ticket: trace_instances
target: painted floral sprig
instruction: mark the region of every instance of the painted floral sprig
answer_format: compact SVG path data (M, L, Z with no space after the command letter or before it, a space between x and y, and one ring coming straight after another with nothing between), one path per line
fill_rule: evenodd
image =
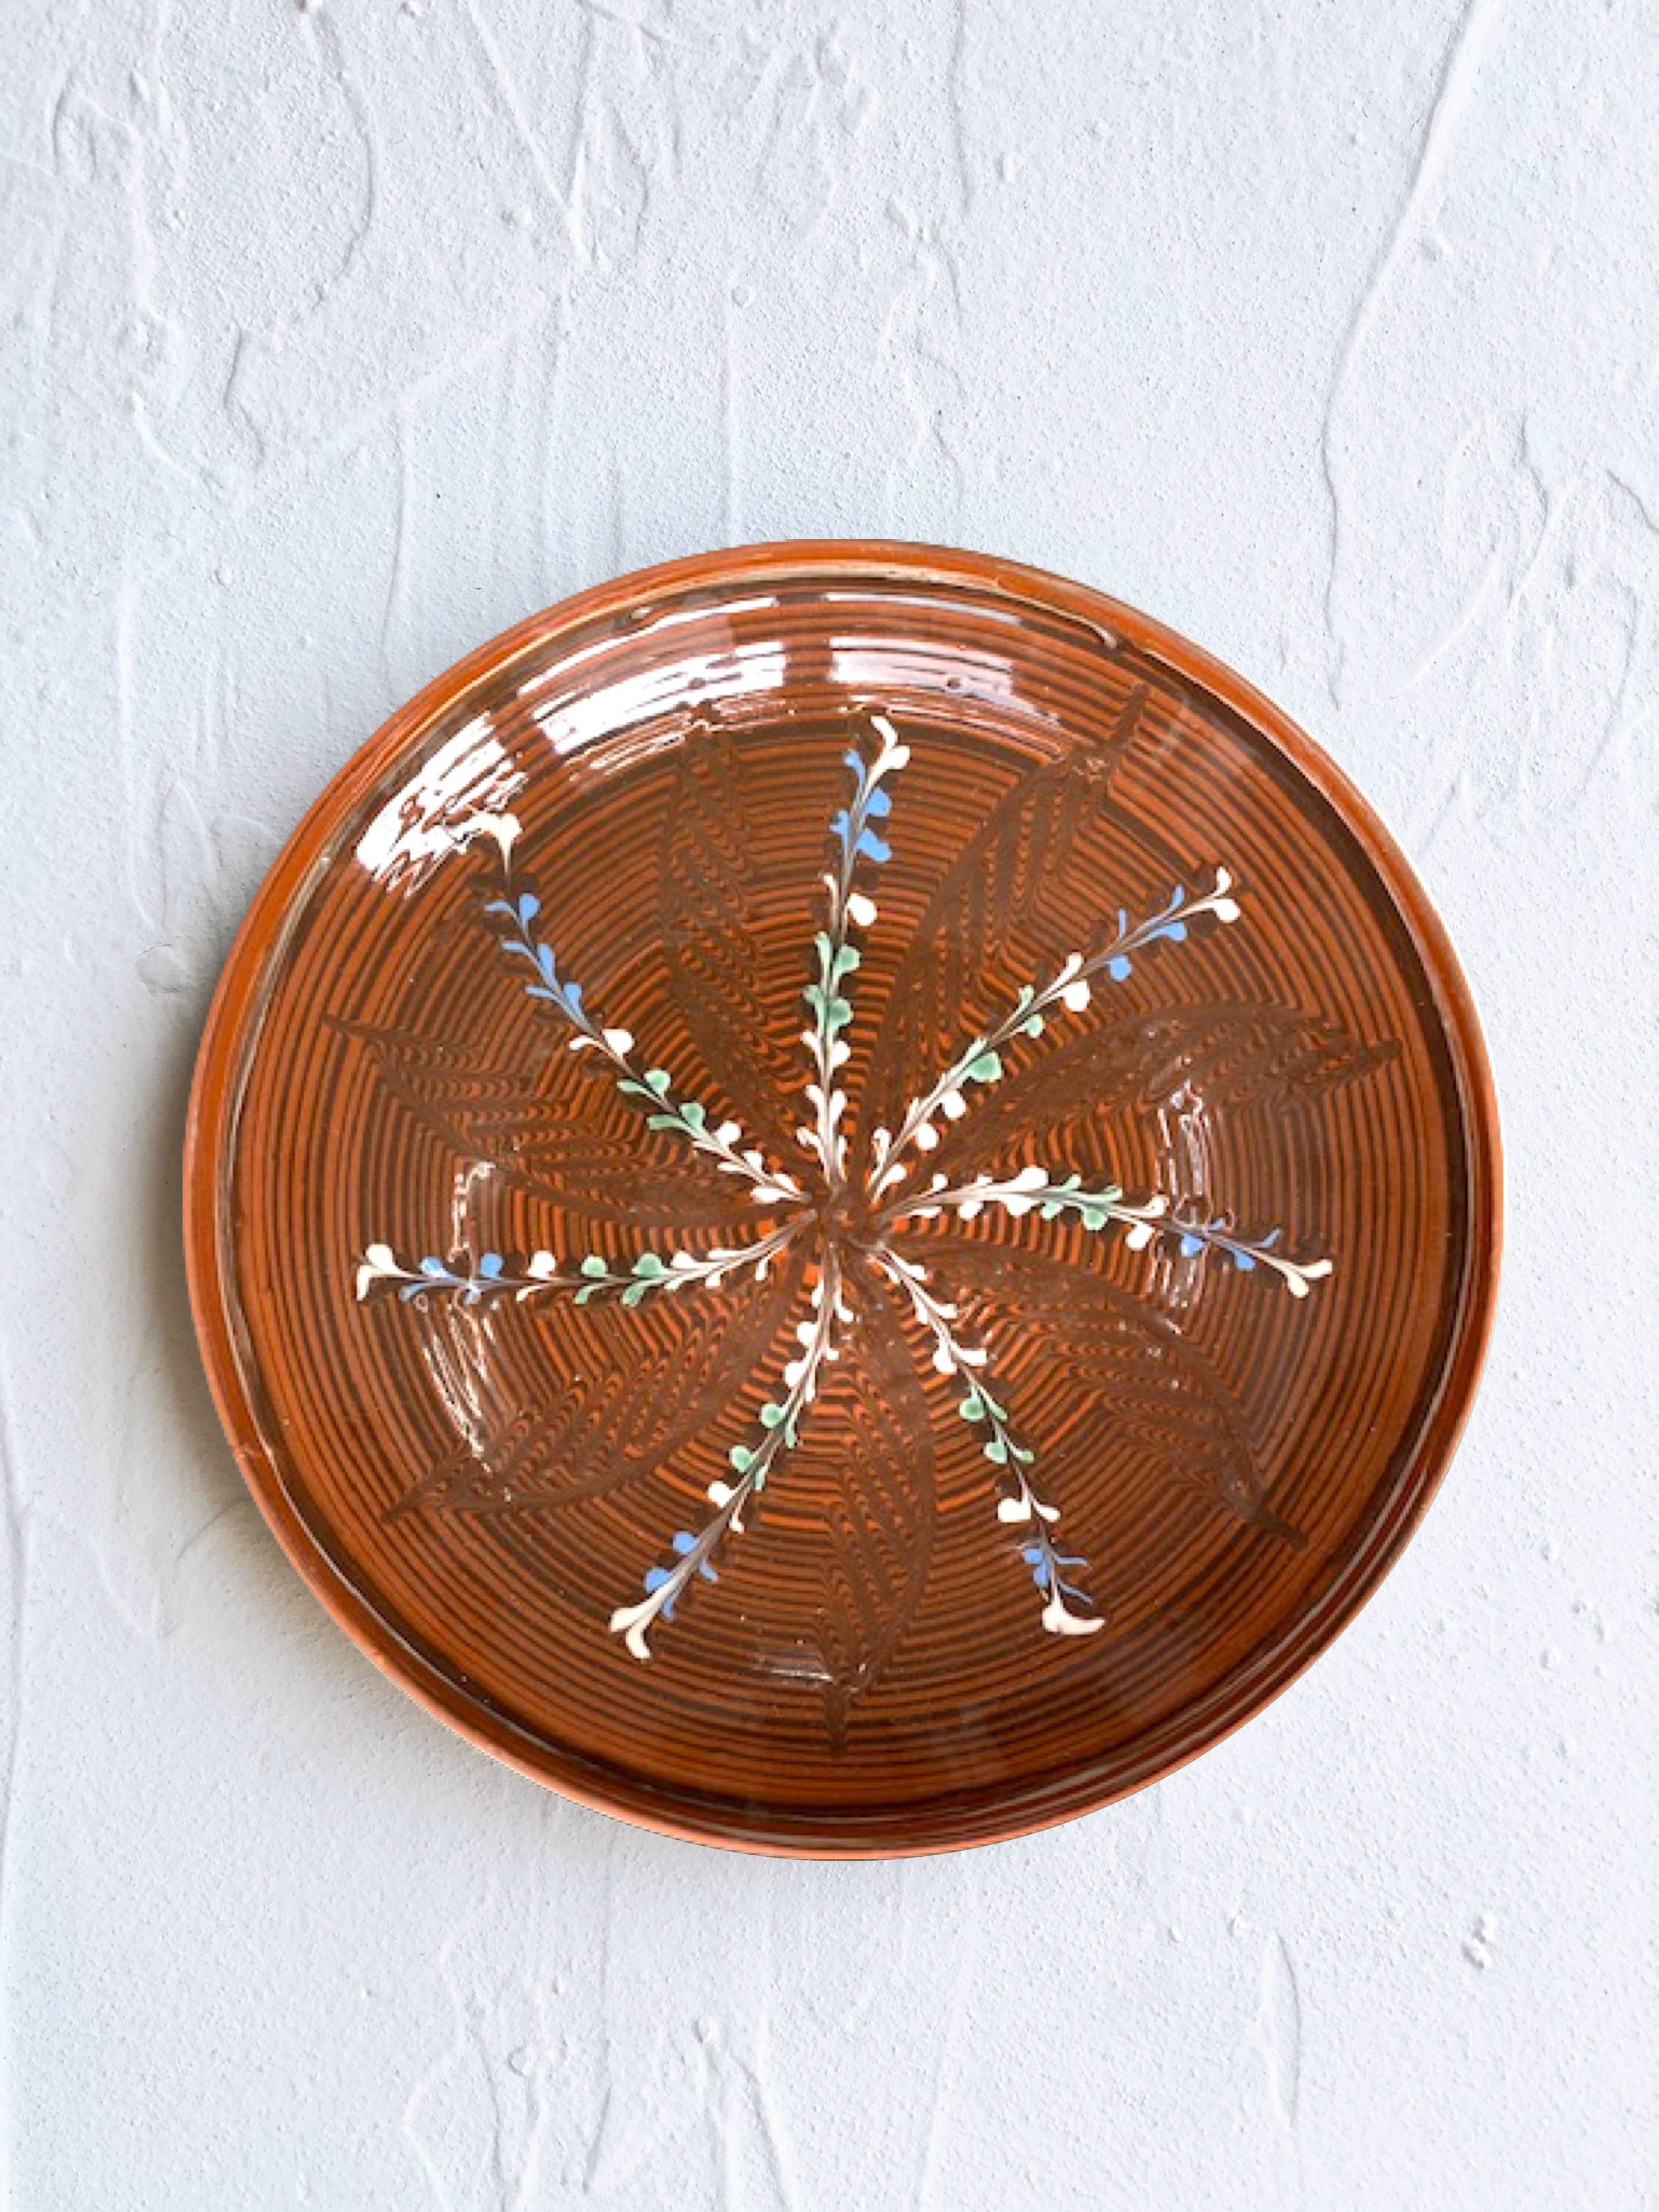
M501 1253L486 1252L464 1271L436 1255L426 1255L408 1266L385 1243L369 1244L356 1272L356 1297L362 1302L380 1285L393 1285L404 1303L424 1293L446 1293L468 1306L495 1299L520 1304L550 1293L566 1294L579 1306L599 1296L615 1293L624 1306L636 1306L653 1293L696 1287L714 1290L729 1276L748 1268L763 1276L804 1226L797 1218L746 1246L716 1247L706 1253L643 1251L621 1267L599 1255L587 1254L573 1267L559 1262L550 1250L532 1254L520 1272L511 1268Z
M1100 1232L1109 1224L1123 1227L1129 1249L1143 1250L1158 1237L1176 1241L1182 1257L1193 1257L1206 1249L1224 1252L1242 1273L1262 1266L1278 1273L1292 1297L1305 1299L1312 1285L1331 1274L1332 1263L1327 1257L1297 1262L1279 1249L1284 1234L1277 1227L1257 1239L1247 1237L1225 1216L1206 1219L1173 1207L1162 1194L1133 1201L1115 1184L1088 1189L1076 1171L1060 1178L1046 1167L1033 1164L1003 1179L984 1173L953 1188L939 1176L925 1195L890 1206L879 1218L890 1223L937 1218L947 1211L966 1222L992 1206L1015 1218L1034 1212L1045 1221L1073 1212L1086 1230Z
M532 890L512 892L488 902L485 912L516 926L503 929L501 942L509 955L529 963L535 975L523 985L527 995L555 1008L574 1031L568 1048L574 1052L592 1049L615 1071L617 1091L643 1109L648 1128L676 1133L696 1151L713 1158L720 1170L747 1180L757 1200L771 1205L803 1200L804 1194L795 1177L769 1164L760 1149L748 1144L738 1122L712 1121L705 1104L693 1098L676 1097L673 1078L667 1069L646 1066L635 1054L634 1036L624 1028L605 1026L587 1011L580 983L560 975L552 946L534 931L541 902Z
M653 1566L644 1577L645 1599L612 1612L609 1624L636 1659L649 1660L648 1632L659 1616L671 1619L674 1603L694 1577L719 1580L711 1561L727 1536L743 1534L743 1511L764 1488L776 1462L799 1443L800 1420L817 1394L823 1366L838 1357L836 1332L854 1317L842 1296L838 1255L831 1246L811 1293L812 1316L796 1330L800 1352L782 1370L783 1395L769 1401L758 1412L759 1437L732 1447L727 1457L736 1481L716 1480L707 1492L716 1510L700 1531L681 1530L672 1538L675 1565Z
M847 1143L841 1128L848 1098L837 1079L852 1050L844 1033L854 1019L848 983L862 957L851 933L870 929L878 915L877 902L867 892L854 888L860 865L878 869L891 859L891 848L874 826L890 816L893 800L884 782L907 765L911 756L884 715L870 719L879 744L872 760L854 746L843 754L844 765L853 773L853 789L847 805L831 818L835 859L823 878L828 895L827 921L813 939L817 973L803 994L811 1015L811 1025L801 1034L814 1072L805 1092L813 1117L799 1133L803 1145L816 1157L832 1198L844 1187L847 1176Z
M969 1111L969 1086L995 1085L1006 1073L1000 1054L1018 1038L1040 1036L1056 1010L1079 1015L1091 1004L1094 981L1102 975L1118 985L1129 979L1136 954L1159 942L1184 943L1193 922L1208 915L1224 926L1237 921L1240 912L1229 871L1218 867L1212 890L1190 901L1184 886L1176 885L1164 909L1131 927L1127 911L1120 908L1115 936L1091 955L1073 951L1042 986L1024 986L1006 1015L974 1039L927 1091L912 1101L896 1133L878 1127L872 1134L869 1188L877 1196L892 1188L909 1173L908 1152L933 1151L939 1141L939 1120L957 1121Z
M958 1309L932 1289L924 1267L887 1247L878 1250L877 1264L907 1297L915 1316L933 1340L933 1366L964 1386L957 1409L962 1419L985 1431L981 1455L1004 1478L995 1512L1002 1524L1026 1524L1028 1539L1021 1553L1045 1599L1042 1626L1054 1634L1090 1635L1106 1625L1098 1613L1079 1613L1067 1606L1067 1597L1088 1604L1086 1592L1064 1579L1063 1569L1086 1565L1083 1557L1060 1554L1051 1534L1060 1510L1040 1496L1030 1474L1036 1453L1014 1434L1007 1408L994 1394L988 1376L988 1353L984 1347L965 1344L958 1332Z

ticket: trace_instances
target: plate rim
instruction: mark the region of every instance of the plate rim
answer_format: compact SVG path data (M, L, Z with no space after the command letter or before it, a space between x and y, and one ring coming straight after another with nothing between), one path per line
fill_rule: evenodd
M1101 1808L1175 1772L1244 1726L1291 1686L1346 1630L1393 1571L1442 1486L1473 1407L1496 1318L1504 1234L1503 1148L1496 1085L1473 994L1436 904L1376 810L1321 744L1244 677L1174 629L1094 588L1031 565L959 549L901 540L802 538L717 550L637 569L557 601L487 641L428 682L349 756L304 813L255 892L216 981L196 1058L184 1133L183 1228L188 1289L198 1341L219 1419L248 1491L287 1557L333 1620L398 1686L479 1749L576 1802L662 1835L724 1849L798 1859L865 1859L928 1856L1012 1840ZM1177 1753L1152 1757L1146 1771L1091 1784L1085 1765L1048 1784L1054 1802L1032 1803L1045 1784L1029 1781L1004 1818L973 1819L974 1805L995 1791L937 1796L880 1816L896 1832L878 1835L854 1813L765 1808L769 1831L744 1832L741 1800L711 1797L709 1820L681 1817L650 1802L657 1786L617 1766L614 1787L589 1778L603 1762L525 1747L523 1731L465 1694L400 1639L340 1573L288 1498L278 1466L263 1442L237 1355L228 1299L222 1167L235 1138L242 1086L258 1035L259 990L299 896L331 847L331 830L472 687L569 632L652 599L779 572L797 579L815 570L842 578L860 574L969 587L1055 611L1131 644L1215 698L1276 747L1347 825L1385 889L1423 966L1453 1070L1470 1184L1465 1274L1438 1390L1401 1484L1406 1510L1386 1516L1261 1674L1228 1697L1229 1676L1209 1696L1222 1710Z

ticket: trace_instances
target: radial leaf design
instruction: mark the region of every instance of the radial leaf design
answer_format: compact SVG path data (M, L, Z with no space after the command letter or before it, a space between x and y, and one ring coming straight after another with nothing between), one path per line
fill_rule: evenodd
M860 1043L860 971L885 919L882 888L915 781L910 747L887 715L872 714L846 744L816 892L803 885L802 1018L793 1066L758 1046L744 921L753 898L736 763L706 731L679 768L659 857L659 912L669 993L699 1067L657 1066L565 971L512 817L497 814L457 845L487 877L480 920L496 934L502 986L528 994L556 1050L574 1053L631 1115L639 1137L597 1136L545 1097L542 1079L489 1072L465 1054L396 1030L348 1030L405 1108L464 1159L488 1158L531 1197L639 1239L623 1257L598 1235L592 1250L398 1250L367 1224L353 1273L357 1300L414 1307L430 1332L427 1359L447 1400L471 1409L459 1449L393 1510L501 1515L563 1509L718 1443L724 1469L609 1610L617 1649L642 1662L674 1643L744 1544L764 1545L763 1502L804 1451L837 1470L837 1502L824 1525L824 1637L831 1730L882 1674L927 1594L939 1449L966 1435L981 1470L988 1551L1030 1578L1033 1626L1057 1639L1089 1639L1109 1624L1099 1567L1066 1541L1064 1462L1049 1458L992 1352L992 1323L1014 1322L1090 1406L1084 1432L1139 1453L1264 1537L1301 1541L1271 1503L1247 1415L1212 1362L1152 1304L1053 1246L1054 1224L1140 1252L1174 1251L1301 1302L1316 1294L1334 1262L1283 1232L1068 1166L1063 1133L1105 1103L1132 1113L1181 1084L1276 1109L1363 1079L1387 1056L1292 1007L1214 1003L1138 1013L1116 994L1131 976L1171 958L1201 961L1206 936L1241 924L1248 902L1224 865L1177 881L1143 910L1107 906L1081 946L1055 941L1044 890L1066 863L1081 807L1109 805L1111 775L1137 725L1133 701L1111 745L1030 770L934 887L906 942L890 947L890 983L868 1045ZM507 1403L490 1359L490 1317L581 1312L596 1340L664 1305L709 1316L699 1356L616 1338L615 1364L544 1406ZM961 1009L988 1004L974 973L1017 933L1054 951L1024 986L967 1029Z

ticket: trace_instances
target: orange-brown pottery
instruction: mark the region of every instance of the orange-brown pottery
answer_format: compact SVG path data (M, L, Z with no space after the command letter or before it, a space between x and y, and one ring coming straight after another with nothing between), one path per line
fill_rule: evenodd
M1068 581L969 554L898 544L830 541L720 552L623 579L530 619L429 686L348 764L297 830L258 896L226 969L202 1048L188 1131L185 1233L198 1330L225 1427L262 1511L321 1600L386 1671L476 1743L580 1801L668 1832L750 1849L830 1856L928 1851L1007 1838L1100 1806L1171 1771L1258 1711L1337 1635L1406 1546L1443 1474L1473 1394L1492 1311L1500 1227L1493 1091L1469 997L1437 920L1395 845L1324 754L1240 678L1140 615Z

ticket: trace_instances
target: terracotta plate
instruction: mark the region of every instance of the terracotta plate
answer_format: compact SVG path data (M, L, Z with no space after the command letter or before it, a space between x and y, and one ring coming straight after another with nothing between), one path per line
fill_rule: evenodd
M823 542L716 555L625 579L533 618L446 675L380 731L312 810L261 890L227 968L201 1053L188 1139L187 1239L198 1324L224 1423L263 1512L322 1601L386 1671L473 1741L581 1801L667 1832L743 1847L830 1856L930 1850L1002 1838L1097 1807L1171 1770L1257 1711L1337 1633L1403 1548L1438 1481L1472 1395L1492 1307L1498 1236L1498 1145L1491 1085L1468 996L1428 901L1377 821L1318 750L1241 680L1144 617L1069 582L956 551Z

